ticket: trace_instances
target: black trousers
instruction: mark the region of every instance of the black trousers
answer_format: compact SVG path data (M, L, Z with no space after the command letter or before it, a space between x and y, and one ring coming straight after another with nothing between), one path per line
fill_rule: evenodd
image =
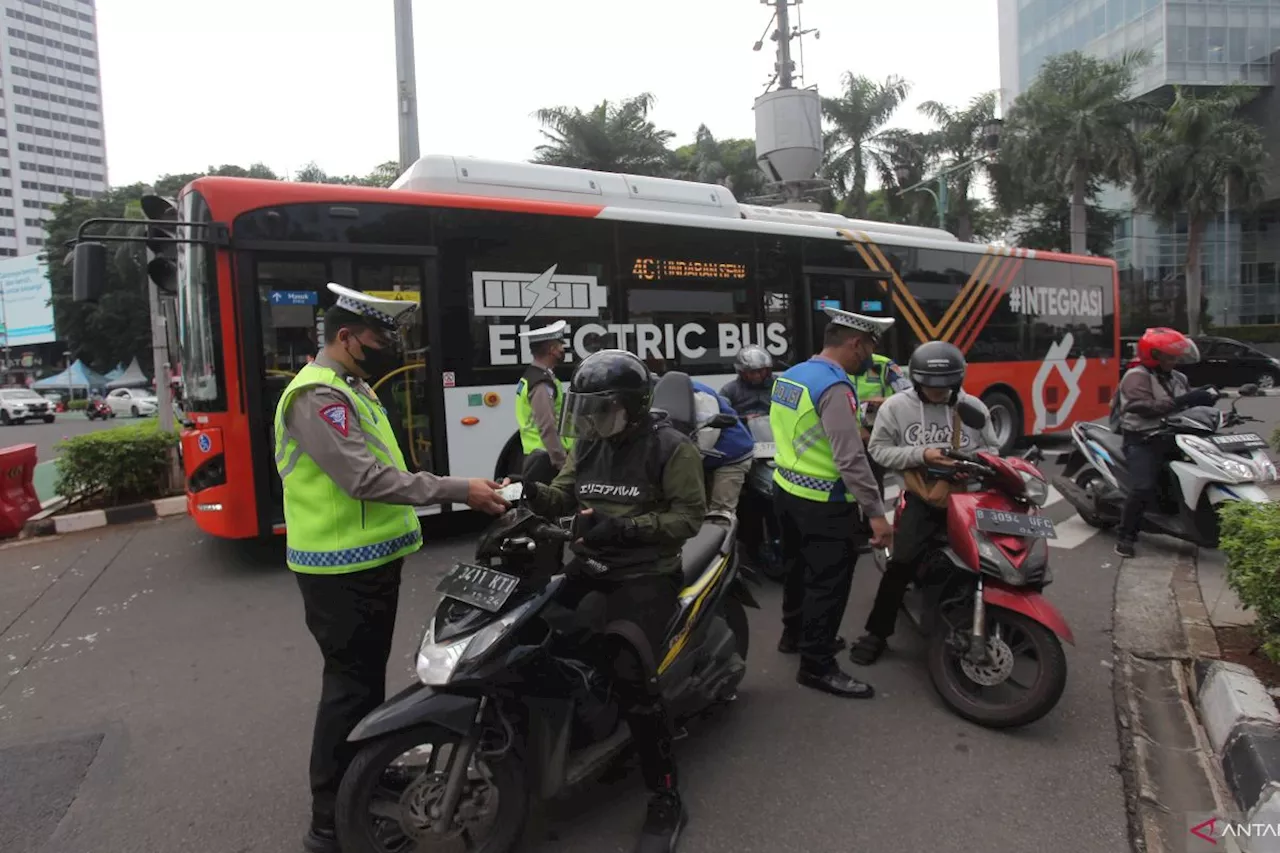
M551 462L549 454L546 450L539 449L532 452L525 460L522 471L522 480L543 484L550 484L558 472Z
M1129 492L1122 509L1118 535L1119 540L1131 542L1136 540L1144 513L1157 504L1159 480L1164 461L1171 448L1167 437L1156 437L1148 440L1136 435L1125 435L1123 449L1129 476Z
M946 512L927 503L912 493L906 493L900 517L896 517L894 542L892 554L879 584L875 600L865 626L867 632L885 640L894 633L898 611L901 607L906 590L916 575L920 559L925 555L932 537L946 527Z
M385 700L386 673L396 617L403 560L399 559L382 566L349 574L321 575L294 573L303 598L306 622L321 651L324 662L321 691L312 740L310 776L314 813L332 816L337 790L356 750L345 741L357 723Z
M737 513L739 521L738 536L743 545L742 554L750 563L758 560L766 536L770 539L777 539L777 519L773 508L772 501L748 489L744 489L738 505Z
M656 681L656 668L662 661L666 631L676 609L682 579L673 573L637 576L614 582L575 579L571 588L559 601L564 606L586 611L588 595L596 609L581 613L584 623L598 631L616 620L625 620L639 628L648 642L653 661L652 667L644 662L630 643L611 635L599 642L598 634L584 633L582 639L592 659L610 672L632 736L646 786L653 792L674 791L677 785L671 724Z
M855 504L843 502L824 503L796 497L779 488L774 491L774 503L780 527L785 574L783 597L783 626L785 635L797 638L803 672L821 675L835 667L834 645L848 601L856 557L855 524L859 514Z

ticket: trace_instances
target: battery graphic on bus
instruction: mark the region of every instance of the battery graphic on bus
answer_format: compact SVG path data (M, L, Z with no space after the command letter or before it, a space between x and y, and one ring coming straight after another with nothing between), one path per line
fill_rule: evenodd
M505 272L477 271L473 273L474 313L478 316L518 317L530 319L545 311L566 317L596 317L607 304L607 288L599 284L596 276L556 274L557 264L537 274Z

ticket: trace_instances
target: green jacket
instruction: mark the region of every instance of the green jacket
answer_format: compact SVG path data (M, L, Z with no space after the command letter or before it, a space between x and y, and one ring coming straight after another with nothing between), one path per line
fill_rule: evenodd
M681 545L699 531L707 510L702 460L695 445L672 427L661 422L655 422L618 441L576 441L567 461L549 487L541 490L535 511L553 517L563 517L588 508L597 513L634 519L637 540L633 546L607 547L589 554L614 569L614 577L681 571Z

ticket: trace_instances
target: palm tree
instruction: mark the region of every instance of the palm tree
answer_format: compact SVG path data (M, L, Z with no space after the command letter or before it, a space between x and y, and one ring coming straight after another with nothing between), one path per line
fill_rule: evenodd
M665 146L675 136L672 132L658 129L647 117L656 100L650 93L643 93L615 104L606 100L585 112L575 107L552 107L537 110L534 115L544 129L542 133L550 142L537 147L533 162L603 171L647 175L665 174L671 163L671 153Z
M1159 124L1149 129L1142 139L1145 164L1144 174L1136 187L1136 201L1158 219L1170 225L1184 215L1187 223L1187 250L1185 270L1188 330L1192 336L1201 332L1201 300L1200 253L1207 224L1217 215L1228 192L1232 205L1246 208L1262 200L1266 153L1260 129L1239 117L1238 109L1253 97L1254 91L1238 86L1199 96L1175 86L1174 101Z
M1100 181L1123 185L1135 179L1142 168L1135 122L1154 113L1151 105L1127 99L1137 68L1146 62L1145 54L1136 52L1114 61L1097 59L1075 51L1050 58L1027 90L1015 102L1008 114L1002 139L1002 159L1016 165L1018 181L1032 187L1047 181L1071 197L1071 252L1084 255L1086 248L1087 222L1085 205L1090 184Z
M823 171L835 184L840 194L848 197L850 210L857 218L867 218L868 198L866 188L868 173L875 172L884 186L893 185L892 153L902 141L903 132L887 129L886 125L910 91L910 84L897 76L891 76L880 82L849 72L842 79L844 90L838 98L822 98L822 109L830 127L824 138L826 161Z
M919 111L934 121L938 128L926 138L928 146L939 159L938 167L945 169L968 162L987 150L986 138L990 124L995 118L999 95L995 90L976 95L964 108L954 108L932 100L920 104ZM959 169L949 176L949 194L957 221L957 235L961 241L971 241L973 236L973 209L970 192L975 170L981 167L976 163L972 168Z
M694 143L675 149L673 175L679 179L719 184L731 190L740 201L762 193L765 185L765 175L757 163L754 141L749 139L735 139L717 140L705 124L696 131Z
M886 158L890 173L881 177L881 191L868 193L869 205L867 217L877 220L932 227L939 225L935 200L926 192L902 193L903 189L921 183L933 172L936 158L930 134L901 131L889 131L886 135ZM851 199L845 198L839 207L839 212L856 216Z

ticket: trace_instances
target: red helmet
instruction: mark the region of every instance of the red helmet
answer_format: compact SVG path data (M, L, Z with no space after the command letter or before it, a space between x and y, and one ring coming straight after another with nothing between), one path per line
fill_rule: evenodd
M1194 342L1184 334L1174 329L1164 327L1148 328L1139 340L1137 345L1138 361L1147 368L1158 368L1157 355L1173 356L1179 364L1190 364L1199 361L1199 352Z

